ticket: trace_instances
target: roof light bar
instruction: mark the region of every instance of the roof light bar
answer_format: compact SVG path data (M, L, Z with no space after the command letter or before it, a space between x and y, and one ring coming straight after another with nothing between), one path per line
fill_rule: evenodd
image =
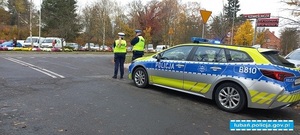
M193 43L204 43L217 44L221 44L221 41L212 39L207 39L199 37L192 37L191 39Z

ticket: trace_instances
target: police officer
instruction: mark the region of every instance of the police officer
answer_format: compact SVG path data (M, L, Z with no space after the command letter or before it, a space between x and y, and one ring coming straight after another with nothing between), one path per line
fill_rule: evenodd
M115 40L114 43L114 63L115 61L114 70L114 74L112 78L116 79L117 77L118 71L120 67L120 79L123 79L124 71L124 65L126 54L126 50L127 52L126 48L127 44L125 40L124 39L125 34L121 32L118 33L119 39Z
M136 59L137 58L141 57L145 54L144 53L145 39L143 38L141 34L142 34L142 31L140 30L135 30L136 34L136 37L135 38L131 40L131 44L133 47L132 51L133 51L132 61Z

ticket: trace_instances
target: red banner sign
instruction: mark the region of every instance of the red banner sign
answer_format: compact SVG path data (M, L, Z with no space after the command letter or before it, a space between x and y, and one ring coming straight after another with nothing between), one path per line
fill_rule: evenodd
M259 20L258 18L258 23L278 23L279 22L279 18L263 18L265 19L260 18Z
M279 22L279 18L261 18L257 20L257 25L256 23L257 27L278 27Z
M271 17L271 13L260 13L258 14L243 14L243 17L247 19L251 19L262 18L270 18Z

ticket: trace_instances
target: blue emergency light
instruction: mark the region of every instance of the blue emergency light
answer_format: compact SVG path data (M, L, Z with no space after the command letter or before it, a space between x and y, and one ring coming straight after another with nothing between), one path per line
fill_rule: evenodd
M191 39L193 43L204 43L217 44L221 44L221 41L212 39L207 39L199 37L192 37Z
M216 44L221 44L221 41L217 40L210 39L209 42L209 43Z

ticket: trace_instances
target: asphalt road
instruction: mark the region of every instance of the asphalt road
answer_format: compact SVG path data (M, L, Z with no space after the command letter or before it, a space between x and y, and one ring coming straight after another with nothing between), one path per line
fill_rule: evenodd
M4 53L0 52L0 135L94 135L98 134L103 135L187 135L215 135L248 134L283 134L300 135L300 110L292 108L288 108L281 110L265 110L249 109L237 114L229 113L219 110L212 101L199 97L172 91L167 89L152 87L145 89L136 88L130 79L112 79L113 67L112 59L114 55L108 54L77 54L45 53L41 54L33 53ZM229 131L229 120L294 120L295 126L294 131L290 132L233 132ZM126 77L128 73L126 70Z

